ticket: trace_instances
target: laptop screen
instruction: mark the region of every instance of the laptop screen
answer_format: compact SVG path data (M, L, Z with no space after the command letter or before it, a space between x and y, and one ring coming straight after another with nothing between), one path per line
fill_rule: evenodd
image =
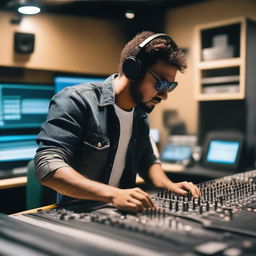
M239 150L240 144L240 142L236 141L226 141L216 140L212 140L210 143L208 151L206 157L206 162L212 163L223 164L232 165L236 162Z
M162 161L176 163L176 162L180 162L182 161L190 158L192 153L192 149L190 146L182 145L174 145L170 143L169 145L168 143L161 153L160 157Z

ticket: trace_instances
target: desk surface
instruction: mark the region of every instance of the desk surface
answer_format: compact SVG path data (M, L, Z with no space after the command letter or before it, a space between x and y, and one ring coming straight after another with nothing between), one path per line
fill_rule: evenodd
M25 176L21 177L18 177L5 179L1 179L0 182L0 189L3 189L16 187L25 186L27 183L27 177Z
M163 162L162 167L166 173L171 173L175 174L186 175L205 178L213 179L231 175L237 172L237 170L232 171L220 170L210 169L198 164L188 167L181 165L164 163Z
M24 214L35 213L39 210L45 210L52 209L58 207L58 205L56 204L52 204L50 205L44 206L37 208L32 209L20 212L12 214L10 215L14 216Z

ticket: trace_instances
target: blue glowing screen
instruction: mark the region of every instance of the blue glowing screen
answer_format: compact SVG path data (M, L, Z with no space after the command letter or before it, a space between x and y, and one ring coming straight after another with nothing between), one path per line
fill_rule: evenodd
M168 144L164 149L161 154L161 158L163 161L172 162L177 162L185 160L190 158L192 152L192 148L190 146L182 145L178 145Z
M45 121L47 114L50 100L54 93L54 87L46 85L16 84L12 84L0 83L0 129L34 128L39 127Z
M213 140L212 142L211 140L206 160L206 161L211 163L226 164L235 164L237 157L239 149L240 143L236 141L227 141Z
M26 135L12 135L0 136L0 162L4 162L21 161L33 159L36 152L37 146L35 139L36 139L36 135L34 134L28 134Z
M100 78L90 77L86 78L80 77L75 77L61 76L57 76L59 77L55 77L54 81L55 87L55 92L59 92L60 91L64 88L68 86L71 86L84 83L93 82L101 82L105 80L104 78Z

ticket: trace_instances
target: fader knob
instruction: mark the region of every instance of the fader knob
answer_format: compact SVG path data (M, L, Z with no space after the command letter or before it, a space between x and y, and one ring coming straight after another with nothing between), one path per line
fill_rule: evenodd
M175 211L179 211L179 201L176 201L175 204Z
M172 210L173 208L173 203L171 199L169 202L169 210Z
M210 209L209 202L207 200L206 205L206 211L209 211Z

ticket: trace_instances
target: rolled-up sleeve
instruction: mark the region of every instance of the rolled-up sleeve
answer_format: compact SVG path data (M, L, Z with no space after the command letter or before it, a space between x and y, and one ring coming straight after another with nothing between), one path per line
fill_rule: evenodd
M40 180L49 173L54 171L61 167L69 166L72 157L80 141L86 126L87 121L86 108L86 103L76 91L72 88L68 88L53 97L51 101L46 122L42 125L41 130L37 138L37 142L39 146L35 158L36 175Z
M37 152L35 158L36 175L39 180L43 179L46 175L57 170L59 168L63 167L67 167L71 165L69 165L68 154L62 150L58 148L54 148L50 149L47 149Z

